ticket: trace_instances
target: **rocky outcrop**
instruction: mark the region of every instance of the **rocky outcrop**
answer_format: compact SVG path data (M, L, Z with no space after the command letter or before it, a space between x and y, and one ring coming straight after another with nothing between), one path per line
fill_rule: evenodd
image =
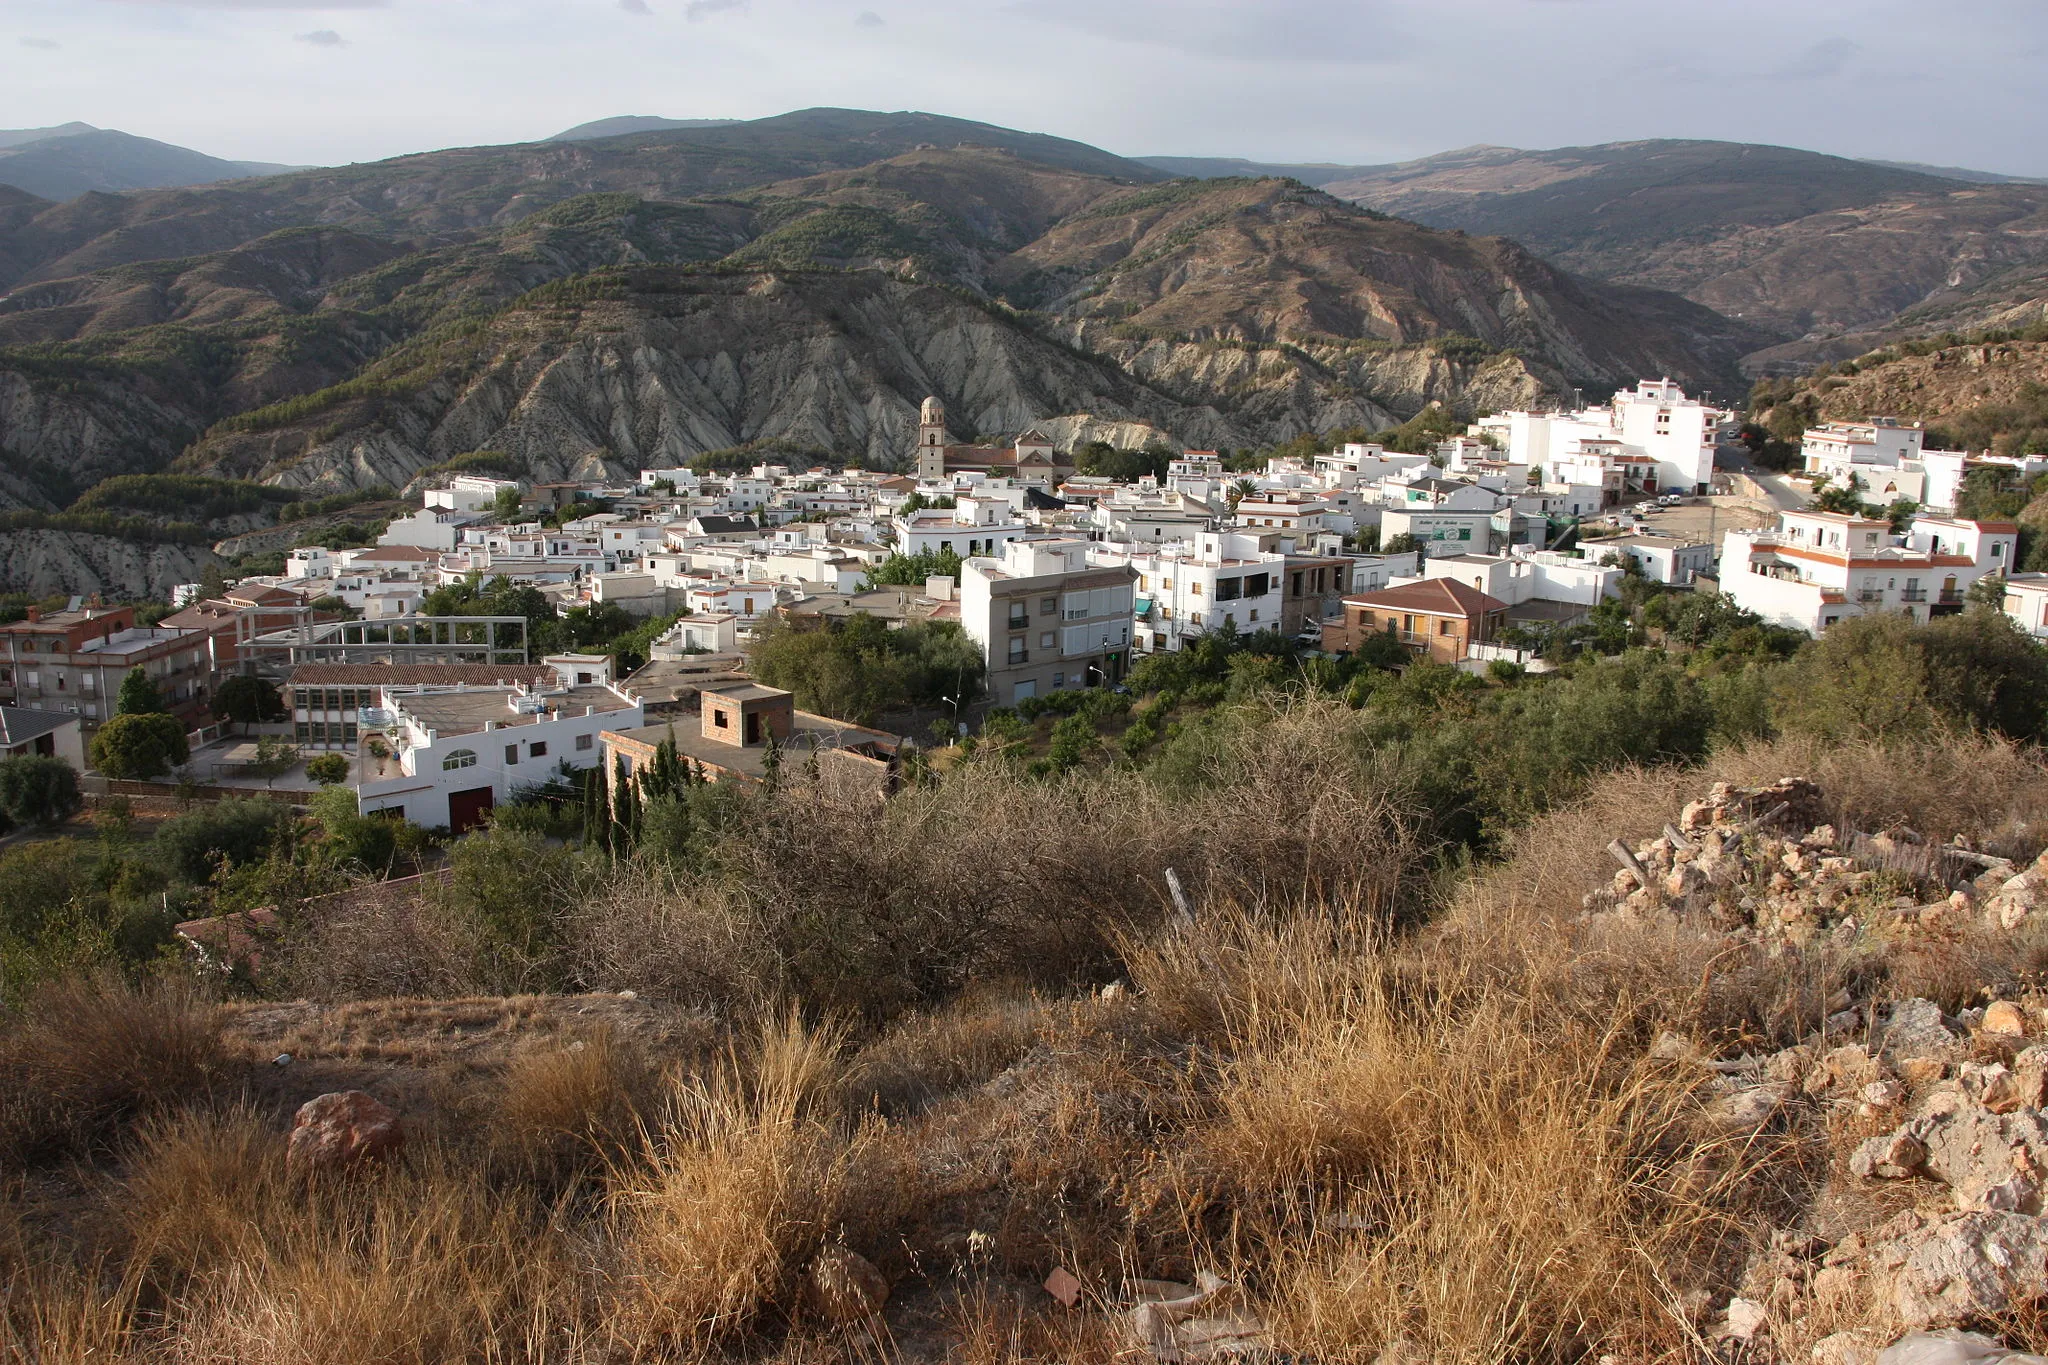
M61 594L88 595L97 592L112 600L168 600L173 586L199 581L206 567L222 562L205 546L170 543L140 543L105 535L55 530L0 531L0 591L25 593L38 598Z
M1700 1070L1700 1132L1723 1141L1808 1143L1815 1178L1790 1221L1753 1255L1713 1334L1742 1361L1812 1360L1830 1365L1870 1365L1875 1360L1999 1360L2006 1354L1986 1339L1979 1354L1914 1354L1961 1341L1952 1332L2036 1310L2048 1281L2048 1112L2048 1011L2041 997L1993 985L1997 998L1952 1014L1928 998L1884 998L1882 967L1894 953L1950 950L1966 939L2029 933L2048 877L2048 856L2027 865L1959 843L1933 844L1906 828L1863 834L1841 826L1826 792L1799 777L1753 788L1718 785L1683 809L1658 839L1609 846L1621 870L1584 898L1589 927L1620 920L1656 923L1675 935L1795 962L1804 954L1847 967L1817 1029L1794 1047L1727 1057L1668 1032L1648 1049L1653 1063ZM1900 1329L1914 1350L1877 1354ZM1862 1324L1829 1334L1826 1324Z

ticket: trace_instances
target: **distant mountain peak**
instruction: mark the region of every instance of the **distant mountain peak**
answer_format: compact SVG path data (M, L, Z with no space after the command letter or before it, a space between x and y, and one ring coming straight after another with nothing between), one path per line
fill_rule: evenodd
M590 140L643 133L729 126L741 121L733 119L670 119L665 117L636 115L605 118L577 125L543 140L556 142Z
M102 131L93 125L74 121L65 124L41 128L5 130L0 130L0 149L13 148L51 139L92 133Z

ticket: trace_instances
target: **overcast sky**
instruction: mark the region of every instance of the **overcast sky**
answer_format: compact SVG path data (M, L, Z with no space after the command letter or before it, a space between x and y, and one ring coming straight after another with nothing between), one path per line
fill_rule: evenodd
M1080 139L1122 154L1236 155L1266 161L1389 162L1480 142L1535 147L1675 136L1771 142L1845 154L2048 176L2048 3L2038 0L1096 0L118 0L0 0L0 129L88 121L238 159L330 164L450 146L538 139L583 121L619 114L754 118L816 105L925 110Z

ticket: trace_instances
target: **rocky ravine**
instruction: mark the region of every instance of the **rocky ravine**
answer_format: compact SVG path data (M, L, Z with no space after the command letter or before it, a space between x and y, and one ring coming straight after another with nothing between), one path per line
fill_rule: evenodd
M43 597L61 594L86 595L97 592L120 598L168 600L173 586L198 582L206 566L220 564L220 559L204 546L169 543L141 544L105 535L53 530L29 530L0 533L0 591Z
M1530 401L1545 387L1534 370L1513 356L1455 365L1424 347L1301 350L1194 343L1127 344L1100 337L1112 353L1099 356L1041 335L999 309L976 305L952 292L871 272L720 275L642 272L628 295L564 308L513 310L496 319L466 370L450 369L403 397L329 410L267 432L211 435L184 458L185 469L320 490L405 484L424 467L476 450L503 451L521 460L534 478L603 477L685 460L704 451L766 441L861 458L872 467L898 467L914 443L916 403L926 393L943 397L960 438L1048 424L1068 440L1167 434L1185 446L1237 448L1343 426L1388 427L1429 400Z

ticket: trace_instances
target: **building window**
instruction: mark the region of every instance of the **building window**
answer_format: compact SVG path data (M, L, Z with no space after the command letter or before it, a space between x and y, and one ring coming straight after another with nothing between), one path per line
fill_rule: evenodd
M479 758L475 751L467 749L459 749L450 752L443 758L441 767L445 771L452 771L476 766Z
M1041 615L1055 615L1058 610L1058 603L1056 597L1046 597L1041 600Z
M505 745L505 765L516 765L519 760L517 743Z
M1258 609L1252 609L1249 613L1249 618L1250 622L1255 623L1260 620L1260 614Z
M729 713L723 709L716 709L713 716L715 728L730 729Z
M1024 638L1019 637L1010 639L1008 651L1007 662L1011 664L1018 664L1028 662L1029 654Z
M1045 649L1050 649L1054 647L1055 637L1053 632L1049 631L1045 631L1040 633L1040 648Z
M531 744L529 748L529 757L540 758L547 756L548 750L548 744L544 741Z
M1065 684L1066 673L1062 672L1055 672L1053 676L1051 686L1056 689L1063 688Z
M1012 600L1010 604L1009 627L1013 629L1023 629L1028 623L1028 615L1025 603L1021 600Z
M1194 581L1190 583L1189 591L1191 595L1198 596L1203 595L1202 589L1202 585L1200 581Z
M590 751L594 745L594 736L586 733L576 736L575 743L576 750L580 752Z

